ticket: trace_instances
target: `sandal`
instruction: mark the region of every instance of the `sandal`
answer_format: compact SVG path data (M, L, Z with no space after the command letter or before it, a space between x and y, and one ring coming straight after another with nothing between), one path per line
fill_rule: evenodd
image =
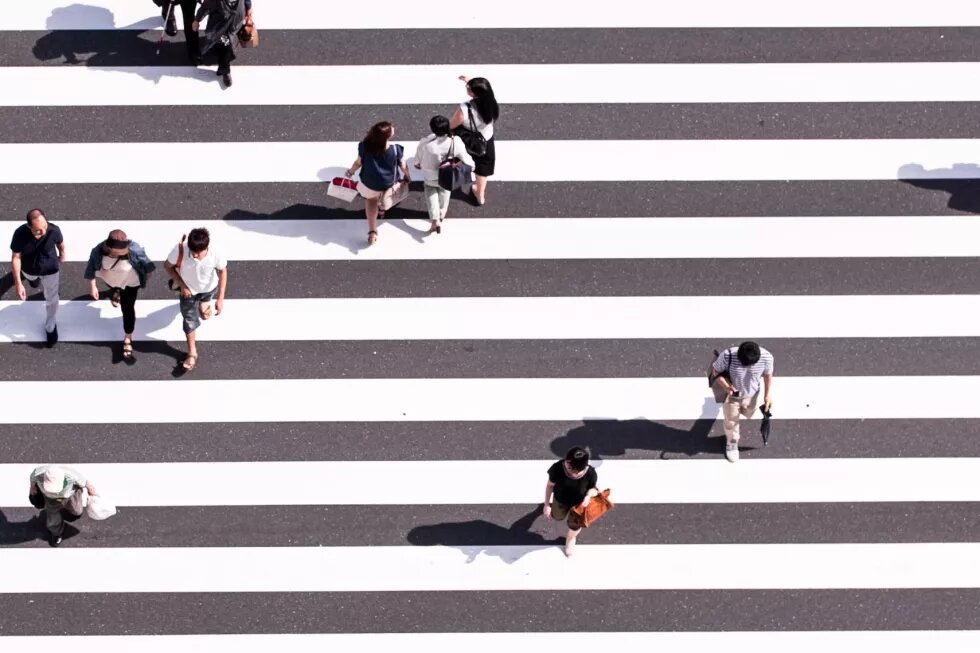
M377 231L372 230L368 232L368 246L375 244L377 242L378 236Z
M379 207L378 212L378 219L384 219L385 217L385 209Z
M132 359L134 350L131 340L124 340L122 346L122 353L123 359L127 360Z
M182 364L182 366L185 372L190 372L194 370L196 366L197 362L198 356L189 354L185 359Z
M210 303L201 303L199 307L199 311L201 316L203 320L209 320L212 314L212 311Z
M113 307L119 307L121 300L121 292L119 288L112 288L110 295L110 301Z

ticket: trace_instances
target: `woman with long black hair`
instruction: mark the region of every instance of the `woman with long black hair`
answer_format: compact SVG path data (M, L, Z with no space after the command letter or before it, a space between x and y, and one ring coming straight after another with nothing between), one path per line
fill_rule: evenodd
M393 124L386 120L373 125L365 137L358 145L358 157L345 173L347 177L351 177L360 169L360 178L356 188L365 201L365 212L369 225L368 244L373 245L377 240L377 219L384 216L384 202L387 196L393 193L398 179L398 170L401 169L403 183L408 184L410 180L409 172L405 159L403 146L389 143L395 134Z
M486 200L486 189L488 178L494 174L495 162L494 124L499 117L499 108L491 85L487 79L480 77L471 79L460 75L459 79L465 83L470 100L460 104L450 121L450 127L455 130L459 128L479 132L487 142L485 154L473 156L475 163L475 180L472 190L477 205L482 206Z

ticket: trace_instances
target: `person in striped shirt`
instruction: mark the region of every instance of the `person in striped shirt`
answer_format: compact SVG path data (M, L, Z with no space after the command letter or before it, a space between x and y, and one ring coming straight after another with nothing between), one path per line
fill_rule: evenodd
M740 438L740 420L742 416L749 418L756 412L760 392L764 385L763 410L769 412L771 405L771 391L774 359L771 353L754 342L746 341L735 347L731 347L720 353L712 365L712 372L722 374L718 380L729 394L723 404L724 430L726 437L726 457L731 463L739 460L738 442Z

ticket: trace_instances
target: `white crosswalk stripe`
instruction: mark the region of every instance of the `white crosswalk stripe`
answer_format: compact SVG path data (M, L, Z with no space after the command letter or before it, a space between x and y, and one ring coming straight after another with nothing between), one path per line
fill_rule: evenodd
M0 182L1 232L11 234L33 202L74 208L48 216L66 236L57 347L42 349L45 304L0 286L0 514L0 649L199 651L396 647L409 652L579 645L618 651L922 650L973 651L980 647L980 521L980 358L980 295L969 291L980 249L980 217L963 211L980 178L977 77L980 48L962 45L980 22L980 8L968 1L824 2L811 7L769 0L664 4L502 1L489 8L462 5L442 15L393 1L326 10L314 0L254 0L261 48L238 52L232 89L221 88L210 66L176 66L181 35L152 57L162 20L149 0L34 1L7 6L0 41ZM361 200L348 205L326 196L326 185L355 159L357 137L389 110L451 113L462 98L461 74L490 78L502 107L487 207L453 199L444 234L430 236L420 192L382 221L378 244L367 248ZM200 330L201 364L180 380L152 375L153 357L181 361L186 350L177 303L156 274L136 303L136 363L111 365L121 330L118 308L89 298L81 276L91 250L112 229L123 228L159 265L183 233L201 225L230 261L228 301ZM775 353L773 436L762 444L757 414L742 422L741 461L725 463L721 411L704 380L711 349L755 339ZM565 526L544 521L540 504L549 466L573 444L592 447L600 488L610 487L617 508L581 535L574 557L562 555ZM57 551L46 547L44 517L29 506L27 478L34 466L54 461L80 470L120 512L102 523L82 517ZM711 134L654 135L631 110L685 111ZM430 56L418 44L495 29L500 49ZM870 123L901 108L903 117L949 115L950 131ZM241 124L204 139L188 137L187 120L215 121L222 110ZM80 136L85 121L128 115L126 130ZM396 138L411 156L427 125L398 123ZM927 210L877 201L933 193L939 203ZM809 106L814 116L843 115L839 131L803 123ZM286 115L315 125L301 136L275 127ZM665 292L652 269L672 280L690 275L683 291ZM671 372L636 373L638 351ZM584 51L576 41L599 34L610 51ZM674 38L705 41L693 62ZM764 198L758 206L723 206L735 196ZM371 35L378 53L347 52ZM617 39L649 44L617 53Z
M99 480L99 486L125 507L282 505L297 501L297 492L305 505L494 504L524 504L528 495L538 491L543 461L355 461L212 463L147 463L89 464L85 469ZM872 458L864 459L811 459L747 460L735 467L717 465L707 460L654 461L650 460L605 460L597 467L616 489L617 503L814 503L980 501L980 490L974 481L980 470L980 462L972 458ZM31 465L0 465L3 505L28 505L18 481L31 472ZM376 477L418 475L419 481L395 497L372 481ZM493 488L465 483L470 477L514 478L511 484ZM234 480L243 476L254 479L255 485L236 488ZM174 488L166 480L178 476L182 483ZM773 486L781 489L773 496Z
M75 571L53 579L38 575L35 570L53 557L51 552L39 549L18 549L7 553L13 570L6 574L3 592L37 593L48 592L262 592L293 591L310 592L453 591L653 589L828 589L868 587L967 588L980 584L980 570L972 562L980 552L980 543L939 544L759 545L664 545L582 546L582 562L603 568L603 574L570 575L565 557L553 547L488 547L472 562L463 552L443 547L408 547L160 548L66 549L61 559ZM724 576L701 561L727 553L748 559L766 556L767 564L761 569L745 567ZM664 569L646 563L660 556L673 562Z
M174 232L203 226L224 246L231 261L411 260L592 259L673 259L919 257L975 257L980 255L980 224L959 218L935 216L893 217L844 216L807 218L774 217L703 218L475 218L452 223L452 241L418 237L430 224L425 220L397 221L405 227L386 235L385 248L362 248L363 220L201 220L178 223L162 220L130 221L91 220L66 222L59 225L67 240L74 242L97 242L114 229L140 234L139 242L154 260L163 260L176 245ZM88 262L89 252L79 248L67 251L67 261ZM0 233L12 232L20 222L0 222ZM713 233L725 233L725 239L703 238ZM840 233L848 233L852 238L842 240Z
M484 297L477 298L229 299L223 312L201 337L202 341L277 341L283 323L291 324L290 341L356 340L498 340L515 339L718 338L731 340L738 330L729 323L709 318L731 312L768 315L756 331L759 337L833 338L980 337L980 324L957 318L980 310L980 297L968 295L916 295L872 296L840 295L834 296L664 297ZM118 311L107 302L86 300L66 302L61 309L66 340L86 342L106 340L116 332ZM135 340L180 340L181 316L172 300L144 300L137 303ZM46 307L41 303L0 302L0 324L5 326L0 342L36 342L45 340L39 325Z

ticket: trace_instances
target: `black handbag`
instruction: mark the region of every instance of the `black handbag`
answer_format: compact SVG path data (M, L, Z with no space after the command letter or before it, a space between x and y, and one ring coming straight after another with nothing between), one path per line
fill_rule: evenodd
M459 189L471 181L472 177L472 167L456 157L454 151L455 137L450 136L451 142L450 150L442 161L439 168L438 175L438 182L440 187L449 191L454 191Z
M486 155L487 151L487 142L483 135L476 129L471 104L467 102L467 109L469 120L469 127L465 127L461 126L456 128L455 132L460 138L469 154L474 157L482 157Z

